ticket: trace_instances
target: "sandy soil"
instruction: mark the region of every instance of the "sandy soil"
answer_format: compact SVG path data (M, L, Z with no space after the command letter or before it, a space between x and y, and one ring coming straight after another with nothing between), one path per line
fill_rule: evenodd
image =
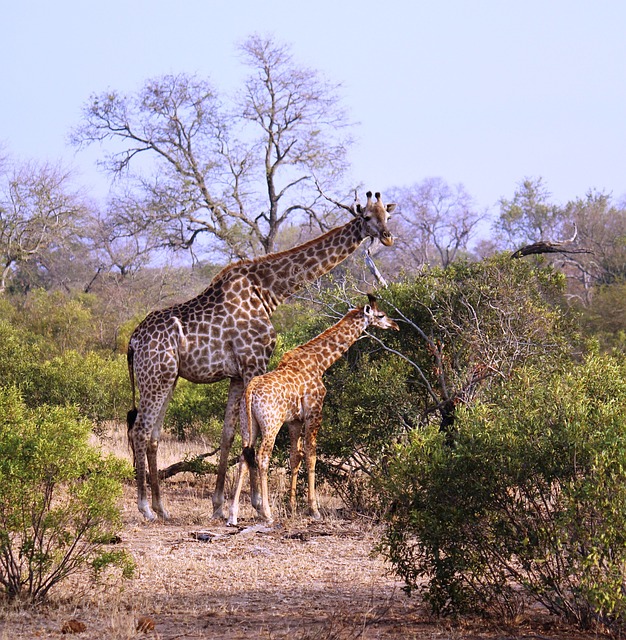
M277 526L270 528L258 524L249 506L242 508L240 528L230 528L210 520L210 481L189 479L165 484L165 495L174 518L166 523L145 524L134 506L134 489L128 486L124 501L124 527L120 544L132 554L138 567L134 578L124 581L115 573L97 585L83 577L59 586L46 605L10 609L0 606L0 640L69 637L61 632L71 619L83 623L85 630L76 634L76 638L119 640L139 637L166 639L277 639L310 640L400 638L421 640L445 638L556 639L585 637L542 614L522 621L514 628L478 621L451 621L432 619L419 597L407 597L380 557L372 553L380 531L367 518L344 519L328 507L324 521L315 523L305 518L282 518ZM145 631L137 630L138 621L143 623Z

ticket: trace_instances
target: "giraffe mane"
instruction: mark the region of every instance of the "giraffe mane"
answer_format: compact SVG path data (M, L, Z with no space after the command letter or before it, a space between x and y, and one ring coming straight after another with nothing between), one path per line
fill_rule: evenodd
M343 229L354 221L350 221L343 225L335 227L316 237L289 249L260 256L253 258L248 258L242 259L228 265L218 272L214 279L217 280L225 275L230 271L242 267L248 267L263 264L278 259L289 256L301 251L306 251L309 247L314 246ZM356 219L363 217L357 216Z
M363 307L359 307L351 310L337 322L318 335L313 338L304 344L298 346L284 354L281 358L278 366L286 364L302 351L314 349L319 344L324 341L330 336L340 331L344 325L354 319L358 314L363 312Z

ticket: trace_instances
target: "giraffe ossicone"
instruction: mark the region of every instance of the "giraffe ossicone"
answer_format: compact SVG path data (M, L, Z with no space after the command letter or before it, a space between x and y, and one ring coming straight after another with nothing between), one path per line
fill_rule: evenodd
M233 440L244 388L253 377L265 373L277 337L270 318L277 306L304 285L327 273L355 252L365 238L377 238L387 247L394 244L387 222L396 204L384 204L379 193L368 192L366 205L356 203L353 210L354 218L344 225L289 250L231 264L218 273L206 289L197 296L185 302L152 312L137 326L130 338L127 355L134 404L128 414L128 433L133 453L136 475L138 508L146 519L168 518L160 493L157 460L159 438L166 410L179 377L197 383L210 383L229 378L230 383L220 448L220 457L213 500L213 517L223 517L224 487L229 455ZM146 460L150 477L152 507L148 502L146 483ZM255 484L254 470L251 474L251 484ZM140 397L136 401L136 387Z
M316 446L317 434L321 424L323 404L326 392L322 377L325 371L344 354L369 326L399 331L398 325L379 309L375 298L369 295L369 304L350 311L337 323L310 341L286 353L273 371L252 379L246 388L240 416L243 451L240 457L238 479L230 510L228 525L237 525L240 495L247 470L259 469L261 500L252 492L252 502L262 518L269 523L273 521L269 500L268 477L269 462L276 437L283 424L288 424L290 439L290 462L291 470L290 501L291 511L295 513L297 476L304 457L308 482L308 511L315 520L320 518L315 485ZM254 445L260 435L261 441L255 453Z

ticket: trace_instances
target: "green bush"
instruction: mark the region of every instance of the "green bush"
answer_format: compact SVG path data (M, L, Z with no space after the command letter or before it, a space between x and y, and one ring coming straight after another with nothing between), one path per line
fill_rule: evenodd
M19 311L21 328L42 337L55 355L71 349L84 353L98 344L98 333L95 329L95 321L90 307L94 301L93 296L86 294L71 296L60 291L46 291L42 289L36 289L28 293L23 302L23 306Z
M126 358L122 356L104 356L92 351L83 356L75 351L67 351L61 355L40 363L34 364L26 375L29 384L24 389L24 399L28 405L34 407L44 404L64 406L75 405L82 414L97 424L110 420L123 420L131 403L130 386Z
M184 380L180 380L168 408L164 423L164 428L170 431L181 441L191 437L201 436L214 446L219 446L224 417L229 385L228 380L210 384L195 384Z
M121 527L118 504L122 491L122 480L133 474L128 464L111 456L105 457L88 443L90 423L77 417L75 409L45 406L33 410L25 406L17 389L0 389L0 584L9 600L24 596L36 601L45 598L50 589L70 575L88 569L98 571L110 564L121 566L125 574L132 570L132 564L123 552L112 551L106 545Z
M367 477L384 466L388 450L393 444L405 438L408 431L435 423L453 440L456 432L455 409L485 396L492 385L528 362L542 362L542 367L568 357L573 331L556 303L560 301L562 278L551 269L539 269L505 255L493 257L480 263L455 263L444 269L425 270L417 277L410 277L379 292L381 307L399 322L401 332L371 332L385 344L370 338L359 340L325 376L327 392L318 444L319 475L331 482L351 507L372 512L378 507L375 502L368 502ZM337 289L334 297L341 298L343 293ZM280 435L277 445L287 437ZM325 292L332 298L333 290Z
M409 384L410 368L404 361L390 354L377 358L365 353L355 357L353 362L345 358L333 366L325 376L325 385L328 390L324 407L324 422L318 437L319 457L317 471L319 478L328 481L347 506L361 513L373 513L377 506L368 482L374 471L384 465L388 451L411 426L419 422ZM366 345L361 349L372 348L372 344Z
M18 329L5 320L0 320L0 379L4 387L15 386L19 389L26 404L31 407L42 405L77 406L82 414L98 424L108 420L123 419L130 405L130 387L125 356L104 355L97 352L89 352L84 355L72 350L47 359L44 354L47 350L40 337Z
M458 412L458 435L451 447L436 427L413 431L409 442L397 447L386 474L378 478L382 498L387 506L386 529L380 549L406 583L406 590L422 589L435 612L490 610L500 615L515 616L529 599L585 628L596 622L622 629L626 613L626 472L626 365L620 360L592 355L583 363L553 374L537 369L518 370L511 381L493 390L489 402L483 401Z

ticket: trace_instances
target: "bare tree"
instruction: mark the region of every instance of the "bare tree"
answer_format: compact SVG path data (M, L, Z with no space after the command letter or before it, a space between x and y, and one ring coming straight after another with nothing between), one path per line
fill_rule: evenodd
M85 207L76 191L72 191L70 174L58 166L47 164L24 163L11 165L0 177L0 293L4 292L18 269L28 264L45 269L47 264L54 261L55 256L70 245L76 238L77 221L85 214Z
M137 224L158 224L163 246L175 249L197 247L199 238L209 238L209 248L228 252L229 256L244 257L274 250L279 232L299 214L314 218L313 206L322 204L313 179L314 175L324 185L337 180L346 168L346 151L350 142L346 115L340 105L337 87L322 80L317 72L296 66L288 48L254 35L242 44L243 61L251 71L242 90L231 100L222 100L209 81L184 74L163 76L146 82L137 95L127 96L114 92L93 96L84 111L84 121L72 134L73 143L81 146L98 141L111 142L116 149L110 152L103 165L116 177L128 176L134 180Z
M458 258L460 253L467 249L469 243L476 233L478 225L486 216L486 212L479 212L471 197L461 184L451 186L441 178L428 178L409 187L392 190L390 196L396 201L401 203L396 226L398 230L398 251L402 251L408 258L408 267L414 269L426 265L440 265L445 267Z
M91 237L94 251L98 256L98 260L103 271L119 275L122 279L135 274L143 267L147 266L154 255L162 246L163 230L159 222L143 216L143 211L139 206L132 194L124 192L110 198L105 213L99 211L90 218L87 232Z

